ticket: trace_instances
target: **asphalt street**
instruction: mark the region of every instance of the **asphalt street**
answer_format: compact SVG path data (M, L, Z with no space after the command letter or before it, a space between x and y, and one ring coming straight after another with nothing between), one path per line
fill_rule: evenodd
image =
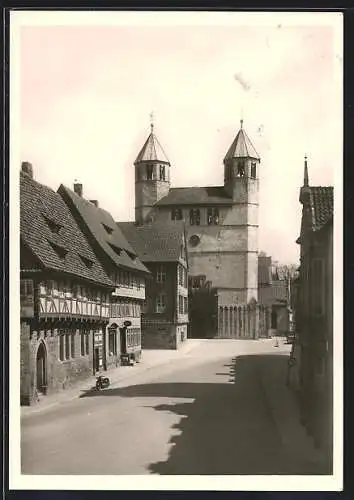
M43 412L25 416L21 423L21 465L23 474L179 474L183 475L262 474L308 474L323 473L320 465L309 462L305 452L302 457L293 454L290 446L286 446L274 414L265 384L274 384L269 374L276 365L285 366L287 347L276 348L269 342L212 340L203 342L181 358L134 375L100 392L86 390L77 398Z

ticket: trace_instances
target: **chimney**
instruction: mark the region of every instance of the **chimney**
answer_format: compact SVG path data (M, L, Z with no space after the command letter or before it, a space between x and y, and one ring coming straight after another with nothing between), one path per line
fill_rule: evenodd
M83 196L83 187L81 183L79 183L75 182L74 185L74 192L81 197Z
M26 161L23 161L21 165L21 171L29 177L33 179L33 169L32 164Z
M91 203L97 207L99 206L98 200L90 200Z

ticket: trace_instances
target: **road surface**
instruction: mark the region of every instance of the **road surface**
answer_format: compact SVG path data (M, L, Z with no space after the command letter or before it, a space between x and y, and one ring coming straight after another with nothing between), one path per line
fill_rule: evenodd
M310 470L305 456L301 459L294 457L289 448L284 446L265 388L265 376L271 365L285 362L281 347L277 350L270 342L212 340L202 342L184 357L138 374L99 393L93 391L85 393L79 398L48 410L21 418L21 458L22 474L183 474L201 475L244 474L311 474L322 471Z

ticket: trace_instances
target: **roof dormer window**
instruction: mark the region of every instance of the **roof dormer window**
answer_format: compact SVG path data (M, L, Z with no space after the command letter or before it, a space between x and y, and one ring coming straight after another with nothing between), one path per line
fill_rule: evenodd
M82 261L85 265L88 268L92 268L93 264L93 261L81 255L79 255Z
M66 248L56 244L50 241L48 241L50 245L52 248L61 259L64 259L68 251Z
M114 228L112 228L107 225L103 223L102 224L104 228L108 234L112 234L114 230L112 229Z
M46 216L44 216L44 218L48 226L52 233L58 234L60 229L62 226L56 222Z
M110 246L115 253L119 256L121 255L121 253L122 249L116 246L111 243L109 243Z

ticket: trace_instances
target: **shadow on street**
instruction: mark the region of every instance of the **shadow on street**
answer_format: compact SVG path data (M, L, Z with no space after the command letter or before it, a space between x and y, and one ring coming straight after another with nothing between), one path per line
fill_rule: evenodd
M195 401L188 403L175 403L159 404L151 407L160 412L172 412L180 417L179 422L173 426L174 434L170 441L172 446L167 461L149 464L151 474L168 475L297 475L329 474L322 466L306 462L306 455L300 462L293 457L290 450L285 450L262 385L261 378L267 367L279 365L276 371L282 374L281 383L285 383L286 356L257 354L235 357L230 364L225 364L222 370L214 373L216 381L222 375L223 381L219 383L194 383L182 382L150 383L122 388L110 388L100 391L88 391L80 397L145 397L190 398Z

